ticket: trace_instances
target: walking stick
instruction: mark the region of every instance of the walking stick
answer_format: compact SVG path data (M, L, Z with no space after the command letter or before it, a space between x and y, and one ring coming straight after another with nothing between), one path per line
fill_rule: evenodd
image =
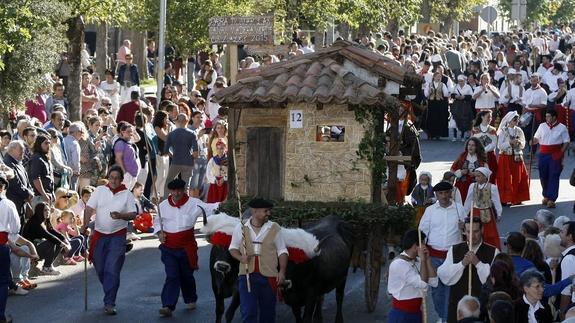
M531 139L529 144L530 148L530 152L529 167L528 177L531 178L531 174L532 168L533 159L534 151L533 153L534 145L531 143L533 143L534 131L536 119L536 114L535 116L536 110L533 114L532 124L531 129ZM528 182L528 187L530 188L531 179Z
M475 193L474 195L472 201L472 203L470 215L470 225L468 241L469 241L469 251L471 251L472 247L472 242L473 222L473 213L475 200L474 202ZM470 263L468 269L468 295L472 295L472 263ZM474 188L474 192L475 192L476 186Z
M242 109L240 109L234 126L233 133L233 139L231 151L232 158L234 165L235 196L238 204L238 212L241 226L242 230L242 244L243 254L247 256L247 244L246 239L245 226L243 220L243 214L241 204L241 199L238 182L239 184L237 161L235 153L236 147L237 130L240 122ZM247 263L245 264L246 274L246 284L248 292L251 292L251 285L249 277L249 264ZM235 111L234 114L235 117Z
M88 256L84 257L84 310L87 311L88 311L88 282L87 263L87 257Z
M426 295L424 295L424 296L422 299L422 314L423 312L422 319L422 323L426 323L428 322L427 317L427 310ZM422 239L421 230L418 229L418 237L419 245L421 248L422 244ZM422 265L424 265L423 263Z

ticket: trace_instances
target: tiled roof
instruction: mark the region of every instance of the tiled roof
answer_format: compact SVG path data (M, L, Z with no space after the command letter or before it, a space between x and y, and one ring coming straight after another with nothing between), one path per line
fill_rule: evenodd
M331 47L319 50L314 53L298 56L284 62L275 63L269 66L255 69L241 71L238 76L239 82L214 94L214 99L222 104L300 102L330 104L372 105L382 101L385 97L384 88L378 81L379 77L402 85L407 77L404 69L392 60L367 49L346 41L338 41ZM365 69L369 72L362 76L354 74L353 70ZM352 63L352 67L348 64L343 64L346 60ZM372 78L369 80L363 78Z

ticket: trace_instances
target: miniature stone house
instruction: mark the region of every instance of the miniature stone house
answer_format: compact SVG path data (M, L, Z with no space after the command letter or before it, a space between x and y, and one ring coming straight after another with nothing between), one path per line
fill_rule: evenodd
M358 158L356 152L364 134L364 127L355 118L354 107L361 105L377 105L399 93L407 73L396 62L370 50L344 41L338 41L331 47L268 66L240 72L237 83L215 94L214 98L222 105L230 107L229 120L230 149L235 148L235 160L240 194L292 201L320 201L361 200L372 203L373 189L371 171L368 163Z

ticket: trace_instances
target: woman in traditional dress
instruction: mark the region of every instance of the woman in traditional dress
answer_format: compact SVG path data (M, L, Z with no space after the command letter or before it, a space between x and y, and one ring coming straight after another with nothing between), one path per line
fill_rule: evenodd
M487 165L487 158L482 144L479 139L475 137L470 137L466 143L465 150L453 163L451 167L451 170L457 178L455 185L459 190L463 198L467 197L468 188L474 181L473 171L479 167L483 167Z
M491 175L491 171L485 167L478 167L474 173L476 182L471 184L468 191L464 206L464 211L467 215L471 210L474 217L479 217L483 225L483 241L486 243L496 247L501 251L500 239L496 222L498 222L502 214L502 206L499 197L499 192L497 186L488 182L488 179Z
M428 101L427 117L426 122L426 128L429 139L437 139L448 136L448 120L449 114L448 107L449 91L447 85L442 82L442 72L434 72L432 82L425 88L424 93Z
M496 129L492 126L490 124L492 120L492 112L489 110L483 110L478 113L471 132L473 137L475 137L479 139L483 146L487 155L487 159L490 171L493 173L489 179L491 183L495 184L497 173L497 158L495 152L497 145L497 133Z
M427 207L435 202L435 198L433 190L432 179L432 174L426 171L422 171L419 176L419 181L411 193L411 201L416 210L416 225L418 226L421 218Z
M223 141L219 140L216 145L216 154L208 161L206 174L208 182L210 183L207 198L207 202L210 203L222 202L226 200L228 195L228 184L227 180L228 168L228 164L226 152L227 148L226 144Z
M505 205L510 203L514 205L520 204L524 201L530 200L529 187L529 177L524 163L523 154L523 150L525 146L525 137L522 130L518 125L519 115L515 110L507 113L501 122L498 131L498 143L499 153L498 166L497 185L499 189L501 203Z
M463 75L459 75L457 84L452 91L451 95L454 100L451 107L451 112L452 116L455 120L459 134L459 135L454 138L460 137L461 141L465 141L466 137L469 137L469 133L473 122L474 116L471 99L472 100L473 91L470 86L466 83L467 77Z

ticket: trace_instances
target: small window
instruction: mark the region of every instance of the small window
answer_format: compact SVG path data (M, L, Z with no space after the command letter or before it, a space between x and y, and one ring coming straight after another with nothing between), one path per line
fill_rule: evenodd
M344 142L345 132L345 127L338 125L323 125L317 126L316 137L316 141L321 142Z

